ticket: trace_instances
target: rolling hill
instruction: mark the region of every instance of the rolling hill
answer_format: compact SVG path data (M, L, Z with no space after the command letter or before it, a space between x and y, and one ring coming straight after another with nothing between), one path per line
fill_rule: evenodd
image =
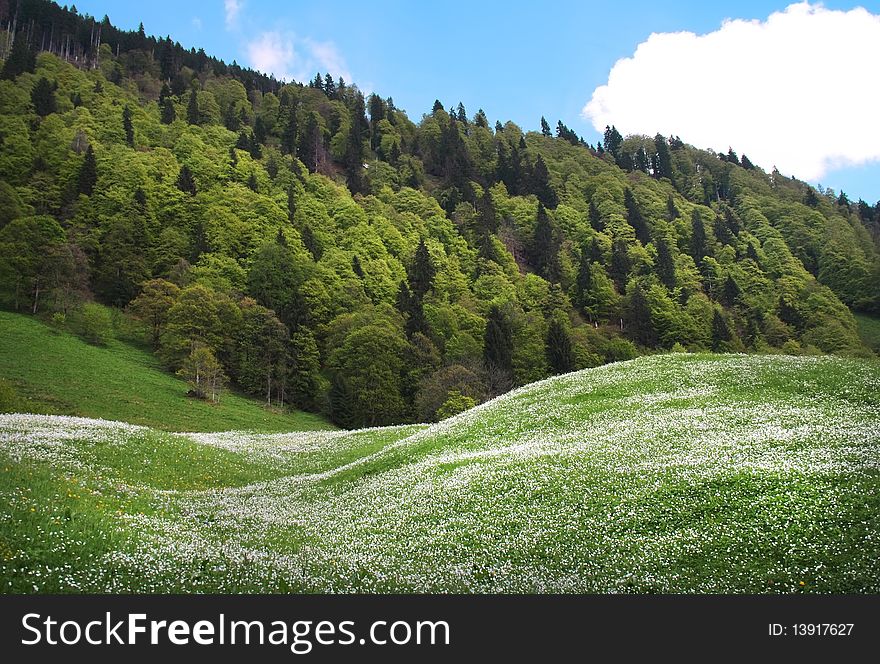
M5 592L798 592L880 592L880 365L875 361L824 357L664 354L584 370L525 386L440 423L337 432L172 434L115 422L34 415L0 415L1 493L6 509L0 543L0 572Z
M188 389L186 382L165 371L154 355L129 344L112 339L106 347L91 345L71 334L57 330L31 317L0 311L0 387L5 388L0 398L0 412L10 410L49 414L72 415L119 420L164 430L185 431L206 431L222 429L257 430L267 432L333 428L319 415L297 411L284 414L267 409L256 399L233 393L225 395L218 404L185 397Z

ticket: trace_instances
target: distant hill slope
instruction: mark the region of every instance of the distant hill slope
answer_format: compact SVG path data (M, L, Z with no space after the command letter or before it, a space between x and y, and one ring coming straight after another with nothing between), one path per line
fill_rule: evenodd
M111 341L107 349L93 346L72 335L57 331L28 316L0 312L0 381L6 381L7 399L13 403L0 403L0 409L53 414L76 415L122 421L167 430L186 431L251 430L269 432L332 428L322 417L308 413L279 414L266 409L259 401L236 394L225 394L218 405L186 397L187 384L164 370L152 354L118 341Z
M9 591L285 592L290 591L369 592L414 591L511 592L879 592L880 563L880 363L819 357L668 354L608 365L527 386L436 425L266 436L230 433L176 436L120 424L26 416L0 416L1 494L5 508L0 575Z

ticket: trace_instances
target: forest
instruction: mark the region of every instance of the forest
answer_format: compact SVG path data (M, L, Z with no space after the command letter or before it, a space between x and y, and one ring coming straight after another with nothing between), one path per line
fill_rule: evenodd
M414 120L389 97L363 94L355 83L319 73L310 82L281 81L138 30L130 32L46 0L0 0L0 307L37 316L100 345L124 323L172 370L188 378L194 396L217 401L228 386L264 399L269 406L319 412L344 428L442 420L513 388L554 375L656 352L687 352L873 355L859 337L853 312L880 315L880 202L873 204L761 169L733 149L697 149L676 136L626 135L611 126L594 146L563 124L536 117L534 131L439 101Z

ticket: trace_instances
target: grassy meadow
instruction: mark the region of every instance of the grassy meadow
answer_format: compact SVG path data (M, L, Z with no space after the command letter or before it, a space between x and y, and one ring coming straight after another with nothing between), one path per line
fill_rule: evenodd
M0 311L0 411L84 416L132 423L168 431L252 430L270 432L333 428L324 419L311 413L269 410L258 400L234 393L225 393L218 404L183 397L189 390L185 381L165 371L156 357L148 351L118 340L111 340L106 347L91 345L76 336L53 328L32 317Z
M441 423L364 430L262 434L234 432L177 434L108 421L20 414L0 415L0 492L5 508L0 539L0 578L5 592L540 592L880 593L880 367L876 361L817 357L667 354L604 366L531 384Z

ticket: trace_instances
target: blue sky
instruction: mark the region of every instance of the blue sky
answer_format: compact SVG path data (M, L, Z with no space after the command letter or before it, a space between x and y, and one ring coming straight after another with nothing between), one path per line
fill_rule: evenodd
M791 57L755 57L780 76L806 68L816 72L815 88L792 109L770 102L762 117L780 122L780 132L796 117L802 139L776 145L772 139L779 133L770 127L767 140L761 140L734 116L718 116L718 123L690 136L684 118L675 114L675 103L694 103L679 98L679 89L691 89L709 109L730 105L733 98L757 106L757 93L747 88L731 90L725 80L726 62L708 63L709 75L692 73L690 65L670 65L668 92L647 104L632 95L647 75L637 56L630 79L610 88L604 111L589 119L582 112L598 87L609 84L609 74L620 58L631 58L652 33L692 32L701 35L718 31L726 18L766 21L771 14L783 11L789 3L753 1L731 3L634 1L530 3L521 2L439 3L393 1L327 1L215 0L184 3L159 0L143 3L79 0L77 10L100 17L106 14L120 27L134 29L141 20L149 34L170 35L173 39L242 65L271 67L276 75L312 76L331 67L364 90L390 97L416 121L438 98L448 107L462 101L471 115L481 106L492 120L513 120L525 129L537 129L542 114L554 125L558 118L593 143L599 136L593 125L608 118L632 118L630 124L615 122L622 132L653 133L650 111L629 112L659 102L683 125L660 128L702 148L726 149L735 136L741 137L733 149L748 152L739 142L752 143L755 154L769 145L780 154L772 160L790 166L779 170L871 202L880 201L880 151L865 165L839 168L802 166L805 148L817 136L835 136L834 107L821 109L822 100L835 95L853 105L864 99L859 90L841 90L837 74L847 71L864 81L864 91L878 88L872 77L880 62L864 62L859 52L812 61L808 55L830 39L815 39L806 55L793 47ZM847 116L843 124L852 128L850 153L865 160L864 146L880 136L880 123ZM669 48L651 51L672 63L689 62L687 40L671 41ZM860 6L880 16L880 2L827 2L826 9L847 11ZM828 13L811 21L822 36L842 12ZM836 33L841 45L858 40L847 37L849 28L843 27ZM778 33L766 31L767 41L779 42ZM798 31L793 19L779 29ZM752 38L747 36L739 55L751 47ZM813 79L801 86L812 88Z

